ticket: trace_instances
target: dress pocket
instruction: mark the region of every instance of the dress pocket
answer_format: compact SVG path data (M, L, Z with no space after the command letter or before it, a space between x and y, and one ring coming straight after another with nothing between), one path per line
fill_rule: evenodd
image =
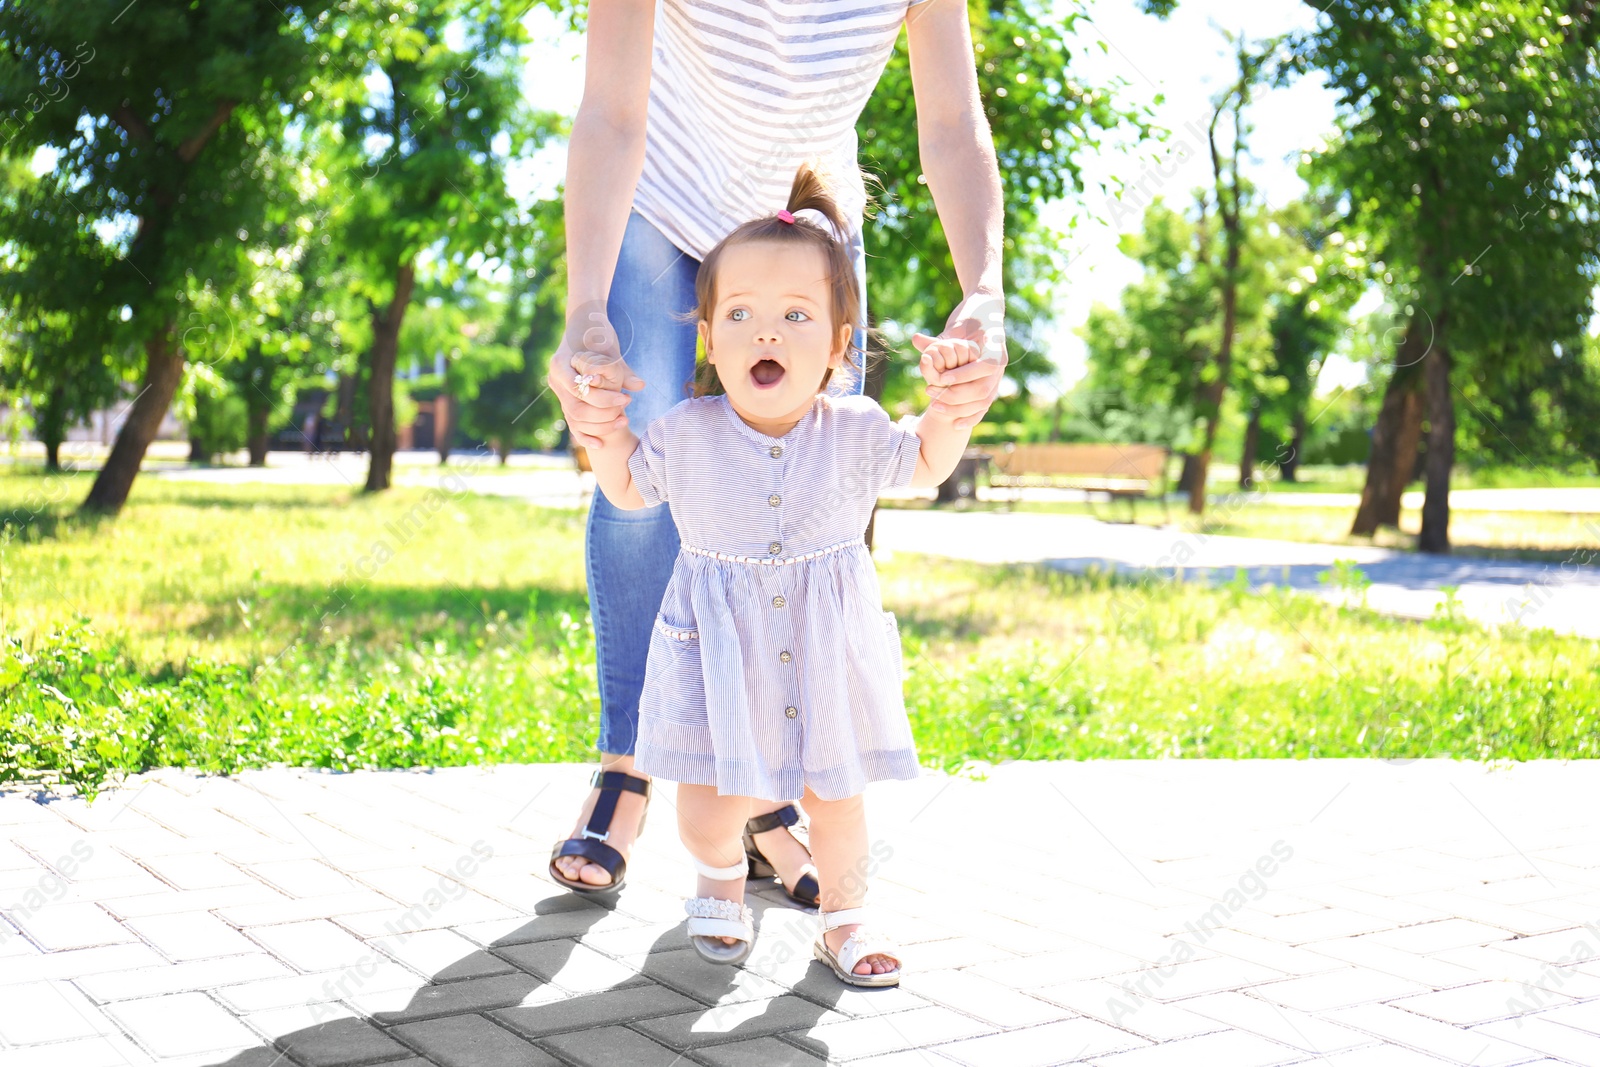
M699 632L697 628L676 626L658 613L653 627L647 661L643 695L640 712L678 725L705 726L708 722L705 686L702 664Z
M889 654L896 673L897 678L903 685L904 679L903 648L897 619L893 612L884 610L882 614L887 628Z

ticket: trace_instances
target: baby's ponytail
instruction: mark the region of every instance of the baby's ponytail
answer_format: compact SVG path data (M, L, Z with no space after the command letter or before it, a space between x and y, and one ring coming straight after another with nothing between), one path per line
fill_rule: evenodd
M808 209L819 212L833 227L841 240L847 232L847 224L829 188L829 183L824 172L811 162L805 162L797 170L786 205L786 210L795 216Z
M816 163L806 162L798 167L784 210L778 214L752 220L734 229L704 256L696 277L697 307L691 318L709 321L717 304L716 279L721 252L729 246L755 241L767 241L782 244L808 244L823 251L830 281L832 321L835 328L844 323L863 328L863 298L848 241L849 225L831 189L831 175ZM865 374L867 352L856 347L853 330L839 376ZM703 396L718 390L714 366L702 362L693 385L694 395ZM829 370L821 385L825 390L835 373Z

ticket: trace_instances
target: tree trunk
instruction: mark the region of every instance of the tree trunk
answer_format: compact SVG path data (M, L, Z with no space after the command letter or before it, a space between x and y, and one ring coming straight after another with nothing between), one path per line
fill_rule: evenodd
M65 437L67 419L65 391L64 386L57 384L51 389L38 413L36 429L46 453L46 471L60 471L59 454L60 446Z
M1234 137L1228 183L1223 183L1224 167L1216 144L1215 129L1226 104L1219 104L1214 112L1208 132L1214 182L1225 247L1221 295L1222 315L1221 334L1213 364L1215 377L1201 386L1199 410L1205 414L1206 424L1203 445L1196 455L1194 477L1197 490L1189 496L1189 511L1197 517L1203 515L1207 499L1208 469L1222 413L1222 406L1231 369L1231 358L1237 314L1237 294L1242 242L1242 226L1240 214L1241 193L1238 160L1242 137L1240 115L1246 90L1243 81L1234 93Z
M200 436L191 434L189 438L190 450L188 458L188 462L192 464L204 464L210 461L211 455L205 448L204 441Z
M1447 350L1435 347L1425 361L1423 372L1428 428L1425 476L1426 488L1418 546L1421 551L1441 554L1450 552L1448 527L1450 510L1449 500L1450 480L1454 449L1455 420L1450 382L1452 360Z
M1260 402L1256 401L1252 405L1244 436L1240 462L1239 485L1241 490L1248 491L1253 487L1255 480L1254 476L1261 429Z
M1177 487L1179 491L1192 496L1195 490L1196 460L1195 453L1182 453L1182 464Z
M365 492L378 492L390 488L393 457L396 447L393 401L393 384L400 329L414 286L414 265L408 261L397 270L393 296L388 305L372 312L373 341L368 355L369 383L369 409L371 425L371 451Z
M335 427L338 434L338 444L334 451L342 451L346 445L353 442L354 405L357 382L357 375L342 373L338 377L335 417Z
M145 342L147 360L144 387L136 398L108 456L80 509L84 512L116 515L125 504L146 452L173 400L185 367L183 350L176 340L174 324L170 324Z
M441 466L447 464L451 451L451 439L453 435L454 404L448 394L442 394L434 401L435 419L435 443Z
M1398 527L1403 493L1415 471L1417 446L1421 435L1422 403L1418 366L1432 337L1424 339L1424 331L1414 316L1399 344L1395 370L1387 386L1373 433L1366 480L1351 532L1354 536L1373 536L1380 526Z
M268 412L264 410L250 413L249 432L247 446L249 454L249 466L254 467L265 467L269 445L269 435L267 427Z
M1295 484L1307 429L1304 410L1300 410L1294 417L1291 440L1288 452L1279 466L1280 476L1283 481Z

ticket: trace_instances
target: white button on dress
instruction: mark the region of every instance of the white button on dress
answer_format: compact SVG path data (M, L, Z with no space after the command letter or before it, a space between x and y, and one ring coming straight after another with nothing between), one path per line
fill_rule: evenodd
M781 441L757 431L738 416L725 396L686 399L649 424L628 466L646 506L669 503L682 545L652 633L640 706L635 762L638 771L668 780L715 786L721 794L799 800L807 786L825 800L859 795L870 780L915 778L920 771L902 695L902 653L895 617L883 610L877 576L863 537L878 492L910 484L921 442L869 398L818 396L808 413Z

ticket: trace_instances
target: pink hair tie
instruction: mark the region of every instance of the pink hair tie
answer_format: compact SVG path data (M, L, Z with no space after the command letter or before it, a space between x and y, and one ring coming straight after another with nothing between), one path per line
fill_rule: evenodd
M777 214L778 219L784 223L793 224L795 220L793 214L786 209L781 209Z

